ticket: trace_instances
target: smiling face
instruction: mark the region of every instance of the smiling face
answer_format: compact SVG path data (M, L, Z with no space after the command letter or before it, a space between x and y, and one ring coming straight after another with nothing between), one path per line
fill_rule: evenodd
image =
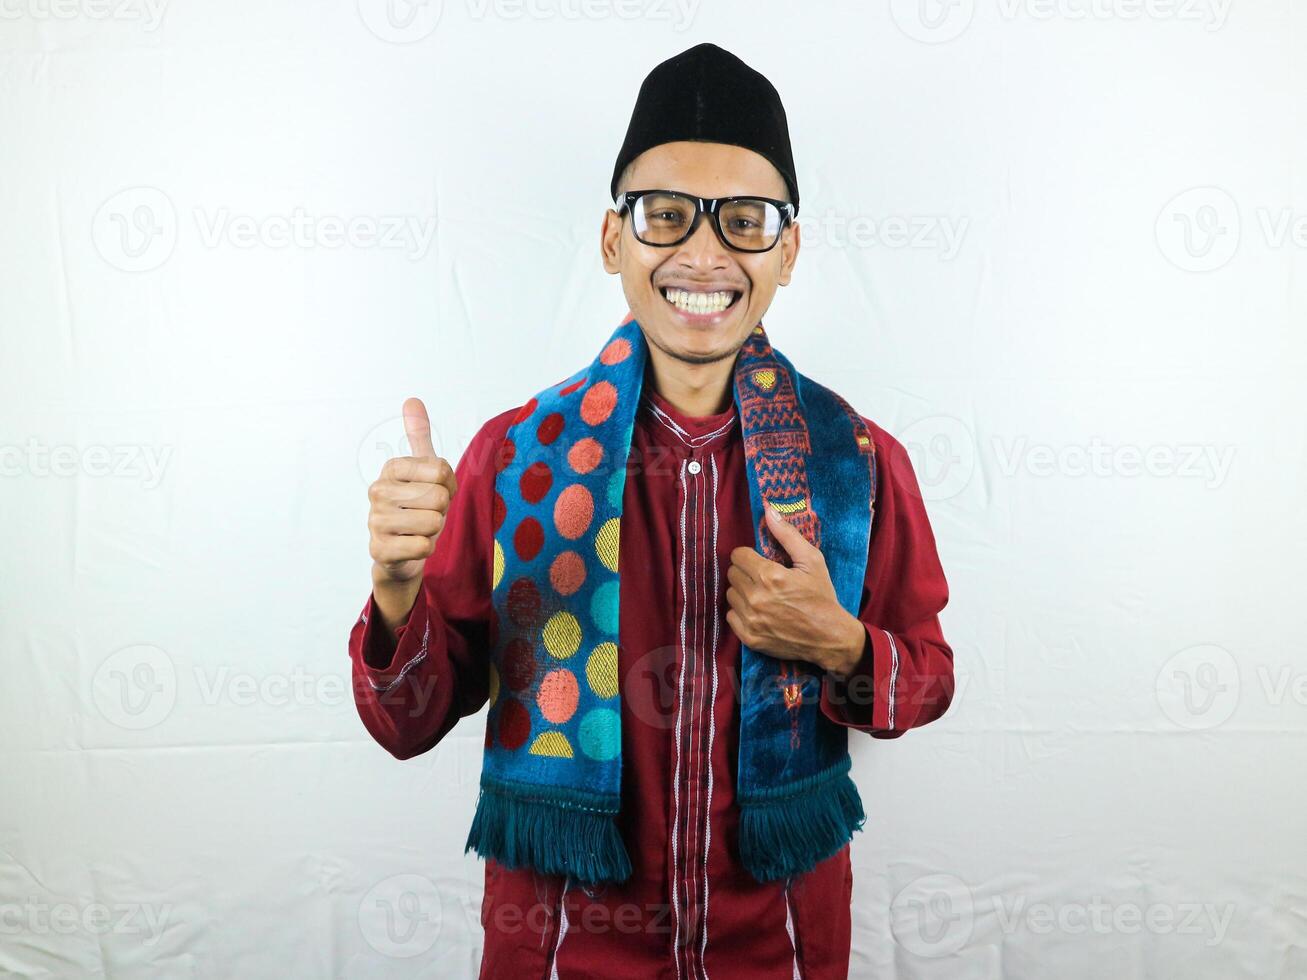
M769 308L778 285L788 285L799 247L798 225L789 224L772 250L760 253L737 252L723 244L706 214L692 235L678 246L664 247L648 246L634 238L629 211L620 217L612 208L605 215L600 244L605 271L620 274L627 303L659 360L667 358L685 365L713 364L733 357ZM788 201L786 183L768 159L747 148L718 143L677 141L656 146L639 155L628 169L618 191L663 188L705 198L750 194Z

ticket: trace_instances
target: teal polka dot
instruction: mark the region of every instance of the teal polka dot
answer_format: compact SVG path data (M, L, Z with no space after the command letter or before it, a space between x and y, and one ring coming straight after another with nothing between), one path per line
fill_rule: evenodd
M620 466L610 476L607 487L607 498L609 506L615 510L620 511L622 503L625 479L625 466Z
M595 708L586 713L579 726L579 741L583 752L589 757L598 761L607 761L617 757L620 747L620 717L616 711L606 708Z
M619 630L619 582L615 579L600 585L592 595L590 606L591 617L596 627L603 633L615 636Z

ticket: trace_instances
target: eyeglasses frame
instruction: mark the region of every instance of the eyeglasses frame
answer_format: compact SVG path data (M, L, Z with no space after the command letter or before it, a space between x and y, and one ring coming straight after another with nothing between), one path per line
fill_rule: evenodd
M735 195L721 198L705 199L685 192L657 188L622 192L614 198L614 206L619 216L628 211L633 212L633 202L645 194L667 194L689 199L696 203L696 213L685 234L676 241L667 243L648 243L639 238L632 222L632 231L638 241L651 247L674 247L682 244L694 234L704 213L711 215L713 228L722 244L735 251L753 254L760 254L772 250L781 239L784 229L796 220L796 211L793 203L755 195ZM760 201L774 205L782 213L782 223L774 241L765 248L757 249L742 248L729 242L720 227L720 207L739 200Z

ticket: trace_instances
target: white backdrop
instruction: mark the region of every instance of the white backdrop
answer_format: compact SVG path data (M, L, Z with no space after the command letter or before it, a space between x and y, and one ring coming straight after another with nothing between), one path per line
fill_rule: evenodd
M1293 978L1307 976L1307 847L1302 832L1307 725L1303 600L1307 229L1307 9L1292 0L972 0L809 4L685 0L346 0L0 0L0 508L0 974L41 977L475 977L483 865L460 852L473 811L485 715L467 719L433 752L400 764L367 737L350 699L346 637L369 592L365 487L400 444L402 399L424 397L443 453L456 457L481 421L584 363L625 310L618 281L602 273L597 240L612 166L640 80L655 63L703 39L722 43L775 81L790 117L803 203L799 265L765 319L779 346L910 447L953 594L941 620L957 657L958 697L945 719L891 743L851 737L855 773L872 819L854 842L854 978Z

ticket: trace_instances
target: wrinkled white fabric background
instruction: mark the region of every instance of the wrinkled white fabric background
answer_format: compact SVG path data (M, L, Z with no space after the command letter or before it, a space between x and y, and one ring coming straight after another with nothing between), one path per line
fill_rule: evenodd
M468 718L433 752L401 764L369 739L350 700L346 639L369 591L365 489L400 443L402 399L424 397L443 453L456 457L480 422L584 364L626 309L597 255L609 176L640 80L655 63L703 39L726 45L776 82L790 117L802 197L800 261L765 320L779 347L910 447L953 594L942 621L956 655L958 694L945 719L896 741L850 740L870 823L855 839L854 978L1293 978L1307 976L1307 892L1301 775L1307 762L1307 651L1303 650L1304 262L1307 257L1307 10L1290 0L1017 0L805 5L711 0L369 0L336 3L169 0L0 0L0 467L0 651L0 974L39 977L475 977L483 865L461 851L474 806L484 715Z

